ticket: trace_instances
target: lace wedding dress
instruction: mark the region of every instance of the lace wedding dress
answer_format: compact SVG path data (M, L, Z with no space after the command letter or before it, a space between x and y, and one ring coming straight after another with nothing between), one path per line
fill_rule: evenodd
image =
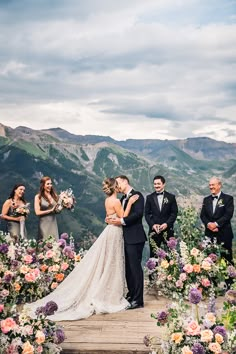
M88 317L95 313L111 313L120 311L125 309L129 304L124 297L125 278L124 263L124 252L122 228L117 226L108 225L103 231L81 261L57 288L51 293L45 297L33 303L26 305L26 309L30 311L30 315L33 317L37 307L44 306L48 301L52 301L56 302L58 306L58 311L52 316L48 316L52 320L58 321L67 320L76 320Z

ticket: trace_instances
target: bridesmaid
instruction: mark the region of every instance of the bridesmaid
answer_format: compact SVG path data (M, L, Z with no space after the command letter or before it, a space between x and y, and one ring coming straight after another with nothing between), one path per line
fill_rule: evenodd
M22 238L27 236L27 234L25 226L25 217L24 215L20 215L17 211L18 208L25 207L27 203L26 202L24 198L25 188L26 187L22 184L16 184L13 188L8 199L5 201L2 207L2 211L1 218L6 220L7 222L7 230L10 234L11 236L15 236L19 237L21 233Z
M40 191L35 197L34 207L36 215L39 216L39 225L38 234L39 240L45 239L52 235L55 239L59 238L57 221L56 218L55 208L58 200L58 196L56 192L53 187L51 177L46 176L41 179L40 184Z

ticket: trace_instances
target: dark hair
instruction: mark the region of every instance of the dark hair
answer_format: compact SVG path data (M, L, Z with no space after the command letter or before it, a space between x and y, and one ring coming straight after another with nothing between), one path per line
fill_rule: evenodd
M49 176L45 176L41 178L40 183L39 198L40 202L42 197L48 201L50 204L50 202L47 197L46 197L44 188L46 181L51 180L52 180ZM52 187L50 193L52 197L55 201L58 201L58 196L55 190L52 185Z
M14 186L10 194L9 199L14 199L16 189L17 189L22 186L23 187L24 187L26 186L22 183L18 184L14 185ZM26 202L23 196L19 199L22 200L25 204Z
M153 182L158 179L161 180L161 181L164 185L165 183L166 182L164 177L160 175L158 175L153 178Z
M115 178L107 178L103 181L102 185L103 187L103 191L106 195L111 196L115 191L117 187L117 183Z
M130 182L128 177L124 175L120 175L115 177L116 179L119 178L127 181L129 185Z

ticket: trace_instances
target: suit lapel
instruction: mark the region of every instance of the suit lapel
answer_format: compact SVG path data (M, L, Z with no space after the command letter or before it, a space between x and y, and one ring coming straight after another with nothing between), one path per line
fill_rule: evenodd
M153 199L156 206L160 213L160 210L161 212L157 198L157 195L154 191L153 195Z

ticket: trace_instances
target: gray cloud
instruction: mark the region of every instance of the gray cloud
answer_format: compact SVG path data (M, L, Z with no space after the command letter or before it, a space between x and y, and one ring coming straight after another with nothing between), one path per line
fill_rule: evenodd
M144 137L151 130L162 138L195 136L200 133L208 135L215 130L216 138L235 141L235 127L234 123L236 110L235 98L236 94L236 9L231 0L222 1L164 0L150 0L146 2L139 0L122 1L92 0L85 1L69 0L40 0L36 2L29 0L1 0L0 11L0 120L4 124L8 119L15 126L24 119L26 125L39 128L49 124L57 126L62 124L65 129L82 134L98 133L119 138L133 137L124 135L125 129L112 128L107 122L111 119L118 124L129 124L131 133L135 131L136 137ZM26 119L31 115L38 116L38 122ZM146 130L142 128L141 122L146 124ZM205 121L209 129L201 126Z

